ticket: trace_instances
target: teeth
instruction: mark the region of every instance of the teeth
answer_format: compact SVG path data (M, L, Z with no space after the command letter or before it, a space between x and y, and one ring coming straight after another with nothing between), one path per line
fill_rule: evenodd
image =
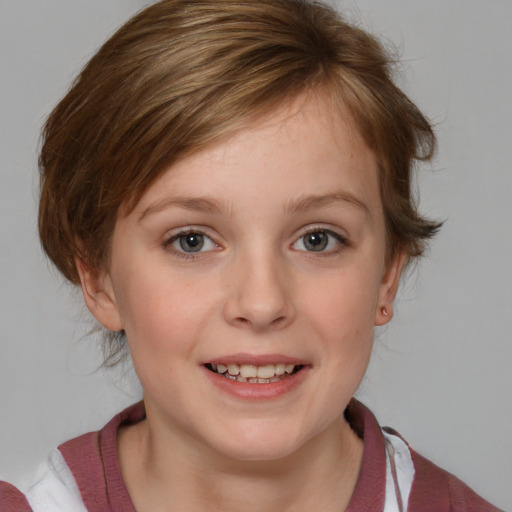
M275 365L275 375L279 376L284 374L286 370L286 365L284 364L279 364Z
M220 363L211 365L212 369L216 372L232 379L242 382L260 383L277 382L283 377L293 373L295 366L294 364L286 364L282 363L265 365L260 366L241 364L243 365L233 364L224 365Z
M227 365L227 369L230 375L235 376L239 374L240 373L240 369L239 365L235 364L229 364L231 365Z
M266 366L261 366L257 367L257 377L260 378L264 379L268 379L275 376L275 366L273 365L264 365Z
M241 377L246 379L253 378L257 377L257 367L252 365L241 365L240 368L240 375Z

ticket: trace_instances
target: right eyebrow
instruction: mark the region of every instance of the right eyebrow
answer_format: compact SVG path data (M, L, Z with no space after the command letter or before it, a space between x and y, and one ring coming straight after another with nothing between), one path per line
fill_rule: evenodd
M210 214L222 214L228 216L232 214L232 208L229 204L210 197L174 197L170 198L166 198L150 205L141 212L138 221L140 222L150 216L170 208L178 208L193 211L197 211Z
M352 206L363 212L371 218L372 217L370 209L364 201L348 191L340 190L329 194L321 195L309 195L300 197L297 199L288 203L285 209L286 213L293 213L310 210L338 203L344 203Z

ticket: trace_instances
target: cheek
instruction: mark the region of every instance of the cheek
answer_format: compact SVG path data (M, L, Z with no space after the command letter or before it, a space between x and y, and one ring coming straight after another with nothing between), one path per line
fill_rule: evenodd
M204 286L198 287L194 281L164 270L159 271L155 265L152 270L141 272L126 272L131 278L123 282L119 291L120 300L118 304L131 352L133 356L146 353L146 355L155 358L171 352L175 355L184 354L192 349L195 337L202 328L208 315L206 311L212 308L213 297L208 294L208 287Z
M199 293L198 287L184 279L153 267L154 271L128 273L132 279L123 282L120 291L121 300L119 307L125 329L129 349L134 367L145 392L154 397L161 396L163 401L169 393L177 403L182 400L183 390L180 383L185 381L192 365L196 364L195 352L203 335L207 315L206 310L211 308L212 298L207 295L207 289ZM202 300L198 300L198 295L202 295Z
M320 282L310 282L304 287L302 303L314 318L329 331L333 333L353 333L357 331L362 334L369 329L373 331L375 310L377 306L380 287L380 276L375 272L355 269L352 267L327 276Z
M374 334L374 318L379 289L377 277L370 272L357 273L353 267L350 272L341 272L325 281L315 294L308 294L308 298L303 303L305 313L316 332L312 334L323 343L324 349L325 364L332 368L340 380L337 385L343 384L356 388L366 369L372 350Z

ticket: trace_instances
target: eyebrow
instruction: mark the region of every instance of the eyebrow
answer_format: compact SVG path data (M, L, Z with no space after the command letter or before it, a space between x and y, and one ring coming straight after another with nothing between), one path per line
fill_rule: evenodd
M233 210L231 204L214 198L206 197L175 197L171 198L166 198L151 205L144 209L139 217L139 222L152 215L173 207L210 214L219 214L227 216L231 215ZM334 193L322 195L310 195L302 196L297 199L289 201L284 208L284 214L291 214L328 206L335 203L344 202L357 208L363 210L371 219L371 214L367 205L361 200L354 195L346 191L339 191Z
M333 193L324 195L310 195L302 196L295 200L289 202L285 208L285 213L294 213L311 210L317 208L328 206L335 203L344 202L357 208L363 210L371 219L371 213L366 203L353 194L347 191L337 191Z
M139 217L139 222L151 215L160 212L169 208L174 207L192 211L197 211L210 214L218 214L231 215L232 210L231 205L226 202L207 197L174 197L164 199L153 204L143 210Z

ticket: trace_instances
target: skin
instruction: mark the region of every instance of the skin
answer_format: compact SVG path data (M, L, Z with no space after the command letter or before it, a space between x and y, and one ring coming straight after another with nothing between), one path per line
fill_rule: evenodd
M147 420L121 431L118 440L119 459L126 484L138 511L195 510L295 510L340 511L346 507L357 481L363 453L362 443L343 418L343 412L363 377L373 348L374 326L389 322L404 256L400 254L387 266L385 262L386 237L376 158L362 140L346 112L333 112L321 97L304 97L253 123L225 141L186 158L165 172L145 193L133 212L120 211L112 239L111 259L108 272L94 272L78 262L85 300L93 315L108 329L125 330L134 365L144 390ZM238 354L297 358L306 363L298 383L275 397L244 397L228 393L214 382L203 363ZM202 251L189 254L182 249L183 232L204 233ZM328 244L318 252L310 249L311 234L327 236Z

